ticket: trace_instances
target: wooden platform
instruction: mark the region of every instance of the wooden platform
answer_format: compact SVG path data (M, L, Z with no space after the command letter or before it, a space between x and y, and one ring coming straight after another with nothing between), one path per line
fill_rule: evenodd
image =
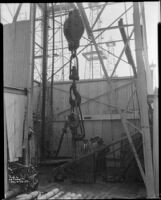
M103 182L101 178L98 177L95 183L91 184L79 183L73 183L68 179L66 179L62 182L54 182L54 179L52 171L53 169L53 165L50 165L46 166L42 166L39 171L39 182L38 191L46 193L58 187L59 191L53 199L135 199L140 198L142 199L146 197L146 193L145 188L143 184L139 182Z
M42 185L39 186L38 190L45 193L55 188L58 188L59 190L58 194L53 199L57 198L58 199L137 199L137 198L141 199L145 198L146 194L144 186L140 184L132 183L108 183L98 182L98 181L94 184L73 184L67 181L66 182L60 183L54 183Z

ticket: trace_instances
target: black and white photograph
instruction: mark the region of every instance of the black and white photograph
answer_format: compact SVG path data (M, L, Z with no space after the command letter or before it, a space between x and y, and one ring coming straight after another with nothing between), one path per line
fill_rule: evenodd
M24 2L0 3L0 22L2 26L3 55L3 100L4 154L4 200L41 200L64 199L160 199L159 182L159 118L158 114L159 66L159 27L161 20L161 12L160 1L149 1L135 2L131 1L109 2L61 2Z

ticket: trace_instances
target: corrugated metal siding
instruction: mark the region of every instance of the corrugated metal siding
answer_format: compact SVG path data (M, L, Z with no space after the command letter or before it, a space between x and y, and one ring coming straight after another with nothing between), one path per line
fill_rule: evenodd
M81 107L83 115L94 116L98 115L105 116L111 112L108 106L106 105L107 103L113 104L114 100L108 102L108 94L104 94L108 91L108 86L106 80L95 80L91 81L79 81L77 84L77 88L80 93L82 98L82 102L88 102L82 104ZM54 115L53 130L53 134L50 135L50 138L45 138L50 141L50 147L51 151L56 150L58 145L62 129L64 125L64 121L59 120L65 120L67 115L68 115L70 110L67 108L70 108L69 101L69 90L71 82L59 83L54 83L53 94L53 103ZM103 138L105 143L108 144L117 139L120 138L124 131L123 127L120 120L111 120L99 119L97 120L85 120L84 123L86 132L86 136L88 139L92 137L99 136ZM126 108L129 99L134 89L133 82L131 85L131 79L118 79L113 81L116 88L118 87L120 89L116 89L117 103L122 108ZM68 136L65 136L62 146L59 156L71 156L71 135L69 132ZM136 94L133 99L132 103L130 103L129 109L133 109L138 110L136 98ZM96 99L91 101L87 101L88 99L96 97ZM115 108L112 113L117 113ZM133 102L136 105L133 108ZM37 92L37 89L34 91Z
M20 21L22 22L17 22L13 24L4 25L3 39L4 47L4 76L4 85L7 86L11 86L17 88L26 88L27 86L28 75L30 60L30 25L29 21Z
M22 148L23 130L24 118L25 112L26 100L26 96L22 95L13 94L9 93L4 93L4 97L6 112L7 133L8 139L9 155L9 159L10 161L14 161L18 160L18 158L22 156Z

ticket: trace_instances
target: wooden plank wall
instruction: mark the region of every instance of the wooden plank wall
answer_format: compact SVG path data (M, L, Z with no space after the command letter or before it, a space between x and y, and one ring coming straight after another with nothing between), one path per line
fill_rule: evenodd
M3 97L3 104L4 108L3 106L4 118L4 195L5 193L5 196L8 191L8 185L9 187L8 182L8 164L7 160L8 162L7 149L8 149L7 142L7 131L6 116L6 111L4 99Z
M4 90L4 99L6 107L6 115L7 131L9 151L9 160L14 161L18 160L18 158L22 156L22 149L23 131L24 119L26 108L27 99L26 94L22 91L27 87L28 83L30 59L30 21L21 21L13 24L4 25L3 34L3 44L4 48L3 55L4 64L3 71L3 76L4 88L8 87L12 90Z
M4 96L5 104L6 108L6 114L7 132L8 141L9 151L9 159L10 161L14 161L18 160L18 158L22 156L22 151L23 133L23 128L25 111L26 101L26 96L22 95L13 94L9 93L5 93Z
M92 137L99 136L103 138L105 143L108 144L124 135L124 130L117 113L116 108L112 109L112 115L109 107L105 104L109 103L112 104L112 102L108 102L107 94L105 94L108 90L107 84L106 80L101 79L95 80L85 81L87 80L79 81L77 84L78 91L80 92L82 98L82 102L86 102L81 105L82 112L84 117L92 118L90 119L85 119L84 122L86 132L86 136L88 139ZM46 140L48 140L48 144L52 152L57 148L59 141L62 129L66 118L69 113L69 107L70 109L69 100L69 90L71 82L55 82L53 90L53 107L54 111L53 128L54 132L47 136ZM115 85L118 104L121 108L126 108L129 99L134 89L134 86L131 78L122 78L118 79L112 79ZM64 139L60 153L60 156L71 156L71 133L65 135ZM129 105L129 109L134 110L138 110L136 95L134 95L133 100ZM133 122L133 118L137 120L137 114L131 114L130 118ZM35 87L34 91L38 97L40 91ZM89 101L90 98L95 98L95 100Z
M105 114L110 113L110 109L105 104L109 103L110 104L113 102L108 102L107 94L105 94L108 90L106 81L104 80L99 80L97 81L92 81L88 82L84 81L80 81L77 85L78 90L81 95L82 99L82 102L84 102L88 99L93 98L98 96L98 98L93 101L89 101L81 106L83 114L86 115L92 115ZM69 94L70 82L67 82L63 84L61 83L55 83L54 87L53 96L54 112L56 116L56 119L63 119L66 112L65 110L70 107L68 99L69 99ZM114 81L115 87L121 89L116 89L116 92L118 104L121 108L125 108L130 97L133 89L134 89L133 85L130 84L130 79L125 79L121 80L118 80ZM134 99L135 105L136 109L137 108L136 101L136 95ZM129 109L133 109L133 105L131 103ZM116 112L116 109L113 109L113 112Z
M153 122L153 160L154 170L155 184L155 188L156 196L159 196L159 129L158 120L159 122L158 118L159 114L158 116L158 88L155 88L154 95L155 95L154 98L154 105Z
M9 86L17 88L25 88L27 87L28 75L29 62L30 50L30 25L29 21L22 21L11 24L4 25L3 33L4 53L4 71L3 69L4 84L5 86Z

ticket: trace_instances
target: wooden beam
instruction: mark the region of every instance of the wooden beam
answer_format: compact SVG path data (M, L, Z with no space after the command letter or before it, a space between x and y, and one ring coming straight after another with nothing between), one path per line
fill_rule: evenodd
M159 197L159 130L158 132L159 128L158 121L159 123L158 116L158 90L156 87L155 92L154 103L153 120L153 157L154 173L155 189L156 197Z
M147 35L146 26L145 15L144 6L144 2L140 2L139 5L140 3L140 8L141 12L140 12L142 19L142 23L141 27L143 36L143 40L144 54L144 59L146 72L147 88L147 93L149 94L153 94L153 89L152 85L153 87L152 81L153 81L152 79L151 72L149 64L148 50L147 39Z
M95 21L92 26L91 28L93 29L98 20L106 7L106 5L109 3L106 2L101 9L95 20Z
M99 45L104 44L108 44L112 43L123 42L123 40L115 40L113 41L101 42L97 42L98 45L101 44ZM61 48L55 48L55 50L61 50L63 48L59 47ZM87 45L81 45L78 47L85 47ZM65 48L64 46L64 49L68 49L67 45ZM135 39L131 39L129 40L133 40ZM87 38L86 37L86 39L87 39Z
M36 8L34 3L32 4L30 4L30 34L31 32L30 39L30 63L27 76L28 76L28 80L27 87L28 91L27 98L27 103L26 101L27 106L27 110L25 122L24 140L24 144L23 145L25 149L25 164L28 165L31 163L31 159L30 154L33 149L32 148L30 152L29 149L30 145L29 138L29 134L31 133L31 129L33 129L33 79L34 61L34 45L35 31L34 33L35 27L35 8Z
M48 38L47 27L48 22L47 17L47 4L45 3L43 3L43 52L42 75L42 88L43 86L42 93L42 104L41 117L42 121L41 126L41 158L43 158L45 153L45 143L44 143L46 128L46 82L47 64L47 36Z
M53 26L52 37L53 35L52 39L53 37L52 44L53 48L52 49L52 56L53 54L52 59L52 71L51 73L53 74L54 73L55 63L55 57L54 59L55 51L55 32L54 34L55 26L55 12L54 7L52 2L51 9L52 7L52 14L53 18L52 23L53 21ZM54 77L52 76L51 79L51 83L50 88L51 86L50 91L51 89L50 97L51 113L51 117L52 119L54 115L53 108L53 89ZM51 128L51 129L53 133L53 125Z
M123 126L128 138L128 140L129 142L133 153L138 166L143 180L146 185L146 177L142 166L138 155L136 150L131 136L129 132L128 128L126 124L126 117L125 119L124 114L122 114L121 117Z
M129 63L132 67L135 78L137 74L136 72L136 69L133 58L131 52L129 45L128 43L127 46L125 50L125 52L127 59ZM124 46L125 45L127 41L127 37L125 32L123 23L123 19L121 18L118 23L119 25L119 29L123 39L124 42Z
M22 5L22 3L20 3L13 18L12 24L13 23L15 23L16 22L21 9Z
M43 47L36 42L35 43L39 48L43 49Z
M127 123L132 127L137 130L137 131L143 135L142 129L141 131L140 128L137 127L137 126L130 122L126 119L126 123ZM138 116L137 117L138 119ZM139 118L140 120L140 117Z
M126 167L122 170L124 171L120 173L122 174L118 177L122 178L120 177L125 177L125 173L126 174L128 170L131 165L131 163L132 165L135 159L134 157L131 157L131 153L128 157L127 161L126 162ZM140 142L140 143L136 145L136 149L138 153L140 151L142 146L142 142Z
M23 95L27 95L27 87L26 89L24 88L16 88L8 86L4 86L4 93L9 93Z
M110 120L119 120L121 119L120 114L111 114L113 115L109 114L106 114L102 115L83 115L83 120L86 121L95 121ZM139 119L139 115L138 112L139 111L135 112L136 117L134 119L134 114L132 113L125 114L126 118L126 119L137 120ZM52 122L64 122L67 120L55 120Z
M110 77L108 75L106 68L104 64L104 62L102 58L98 47L94 37L92 31L90 27L90 25L85 12L83 8L82 3L77 3L77 6L79 10L83 23L87 32L88 36L91 40L93 43L95 47L95 49L97 53L100 63L102 67L102 69L104 73L108 83L109 83L109 86L112 87Z
M122 25L109 27L106 27L94 30L92 31L95 32L103 31L116 29L127 27L130 27L134 25L132 24L125 24L127 25Z
M118 59L119 57L113 53L108 50L104 49L102 46L98 46L99 48L107 52L113 56ZM130 64L128 62L121 58L121 61L126 62L124 63ZM107 44L107 43L106 42L106 44Z
M126 44L125 44L123 49L122 50L118 59L113 70L112 74L111 75L111 79L112 77L113 76L115 72L122 57L127 47L131 37L132 37L133 32L134 34L134 29L133 29L128 39L127 40Z
M136 54L137 72L137 77L136 86L138 94L139 105L140 109L141 121L141 125L143 133L143 141L144 161L146 179L145 183L147 195L148 198L154 198L155 196L154 183L154 177L152 159L151 139L149 125L148 111L147 98L147 86L145 69L145 65L143 57L143 48L142 43L143 45L143 40L141 31L140 18L139 4L138 2L134 2L134 13L133 17L134 17L135 42Z
M114 77L112 78L112 82L114 82L114 83L118 81L129 81L125 84L130 84L130 82L133 84L135 80L136 79L132 76L127 76L125 77ZM104 78L98 78L96 79L81 79L79 80L79 84L88 83L102 82L106 82L106 79ZM61 85L68 84L69 86L71 85L71 81L70 80L66 80L64 81L54 81L54 85L56 86L57 85Z
M7 148L7 125L6 114L6 110L4 98L3 96L3 105L4 113L3 111L4 115L4 191L5 197L6 199L6 195L9 189L8 176L8 163Z
M36 4L34 3L30 5L30 9L31 13L30 12L31 29L30 28L31 32L30 49L31 47L30 54L30 73L29 77L30 85L31 94L30 99L30 113L29 111L30 117L29 116L30 122L29 124L30 126L29 128L31 136L29 141L30 149L30 163L32 164L36 164L36 159L37 161L36 154L36 138L34 132L32 132L33 130L33 91L34 81L33 83L34 77L34 68L35 62L34 58L35 46L35 27L36 9Z
M35 59L42 59L43 57L43 55L37 55L39 56L34 56ZM53 56L49 55L46 55L46 56L51 58Z

